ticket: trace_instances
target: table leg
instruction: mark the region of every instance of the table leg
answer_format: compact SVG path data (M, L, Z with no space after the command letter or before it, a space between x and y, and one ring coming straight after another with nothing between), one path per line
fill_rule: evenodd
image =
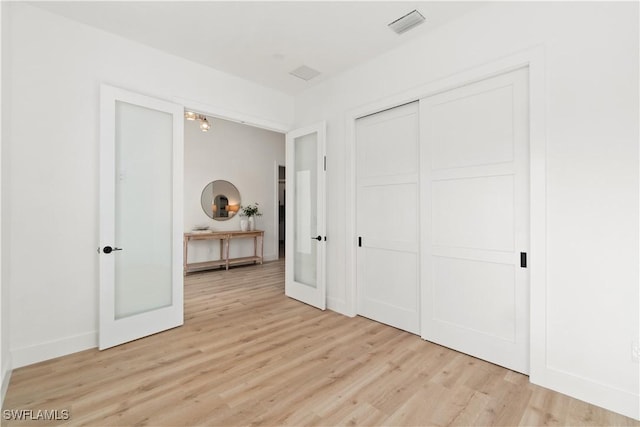
M227 236L226 240L225 238L226 244L226 270L230 269L229 268L229 243L231 239Z
M183 274L186 274L187 272L187 265L188 239L189 238L185 237L183 239Z
M221 261L226 259L224 256L224 241L225 240L221 239L219 241L219 258Z

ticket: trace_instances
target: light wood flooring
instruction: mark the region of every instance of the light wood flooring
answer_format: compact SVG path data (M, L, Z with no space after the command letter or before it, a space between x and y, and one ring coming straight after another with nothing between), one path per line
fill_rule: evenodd
M185 326L104 351L90 350L14 370L3 409L69 410L71 418L66 423L72 425L152 425L156 426L209 425L229 426L252 425L274 426L397 425L427 426L432 425L609 425L640 426L639 422L531 384L525 376L423 340L416 336L361 317L348 318L330 311L323 312L283 296L283 263L274 263L192 274L185 279ZM54 425L40 421L30 425ZM19 424L4 421L5 425Z

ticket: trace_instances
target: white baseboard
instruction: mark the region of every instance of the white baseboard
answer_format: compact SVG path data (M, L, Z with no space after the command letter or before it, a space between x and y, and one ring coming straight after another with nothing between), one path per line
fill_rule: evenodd
M548 367L544 369L532 370L530 380L533 383L567 395L586 402L640 421L640 394L636 394L631 392L619 389L562 371Z
M279 255L275 254L266 254L268 255L264 255L264 259L263 260L264 262L275 261L279 259Z
M4 400L7 392L11 377L12 371L12 366L10 358L7 358L10 360L5 361L2 367L2 375L0 393L0 407L4 406Z
M14 369L77 352L97 347L98 342L96 331L64 338L35 345L10 350Z

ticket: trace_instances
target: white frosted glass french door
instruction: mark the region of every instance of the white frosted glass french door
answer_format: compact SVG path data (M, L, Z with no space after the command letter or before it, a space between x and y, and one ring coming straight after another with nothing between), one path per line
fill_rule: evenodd
M422 334L423 338L523 373L529 372L529 277L526 260L529 244L529 177L528 70L520 69L420 100L422 145L421 156L422 255L423 313Z
M356 171L357 265L357 313L369 318L416 334L420 333L419 244L419 128L418 101L361 118L356 121Z
M286 295L321 309L326 308L325 258L325 123L289 132L286 136L286 175L287 188L286 201L286 233L285 288Z
M183 323L182 225L183 108L179 105L109 86L103 84L101 88L100 155L100 246L99 250L100 284L99 348L104 349L184 324Z

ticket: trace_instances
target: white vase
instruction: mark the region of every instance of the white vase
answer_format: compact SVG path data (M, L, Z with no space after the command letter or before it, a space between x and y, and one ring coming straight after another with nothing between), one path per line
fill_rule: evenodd
M251 216L250 218L249 216L248 223L249 229L250 231L254 231L255 229L255 220L253 216Z
M248 221L244 219L243 218L240 222L240 225L241 231L247 231L248 227Z

